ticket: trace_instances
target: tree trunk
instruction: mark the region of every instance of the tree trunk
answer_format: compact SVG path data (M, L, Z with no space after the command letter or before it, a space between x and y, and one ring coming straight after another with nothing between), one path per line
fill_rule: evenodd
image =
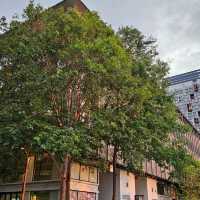
M67 200L70 200L70 185L71 171L71 163L72 161L70 157L69 160L68 166L67 179L67 184L66 182L67 186L66 188L67 190L66 192Z
M71 172L70 174L71 168L71 160L70 156L66 155L64 160L63 171L61 177L61 183L60 196L60 200L70 200L70 176Z
M112 187L113 191L112 196L112 200L116 200L116 184L117 178L116 180L117 176L117 171L116 173L117 167L117 149L118 148L114 147L113 160L112 162L113 166L113 189Z
M20 200L25 200L26 192L27 179L28 175L28 169L31 158L32 157L27 157L26 161L25 170L23 178L22 186L22 190L20 198Z

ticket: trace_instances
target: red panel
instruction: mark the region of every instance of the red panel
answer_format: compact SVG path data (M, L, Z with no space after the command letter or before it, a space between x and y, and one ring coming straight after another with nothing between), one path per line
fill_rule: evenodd
M70 200L78 200L78 192L74 191L71 191L70 194Z

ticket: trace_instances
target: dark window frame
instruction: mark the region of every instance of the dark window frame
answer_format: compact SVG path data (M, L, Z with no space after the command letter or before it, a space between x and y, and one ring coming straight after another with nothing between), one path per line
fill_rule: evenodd
M193 104L189 103L188 102L187 107L188 112L192 112L193 110L192 105Z
M75 180L84 181L82 182L91 183L98 184L99 182L99 172L97 168L96 167L84 165L80 164L79 173L79 179L73 179ZM87 182L86 180L82 180L81 177L81 167L83 166L90 168L89 169L89 173L87 178ZM90 179L90 172L91 168L96 168L97 172L96 178L96 182L91 182Z
M199 124L199 118L194 118L194 122L195 124Z
M40 160L39 161L37 157L36 158L34 164L34 170L33 181L50 180L51 180L51 178L53 171L53 160L49 157L45 157ZM42 175L42 172L46 170L47 172L47 168L50 174L48 175Z
M135 195L135 200L140 200L140 199L144 200L144 195Z
M9 192L5 193L0 193L0 200L6 200L8 196L10 200L12 200L13 197L17 200L21 199L20 198L20 193L18 192Z
M191 95L190 93L190 98L191 100L195 100L195 96L193 92Z
M195 83L193 86L194 92L198 92L199 91L199 87L198 84Z

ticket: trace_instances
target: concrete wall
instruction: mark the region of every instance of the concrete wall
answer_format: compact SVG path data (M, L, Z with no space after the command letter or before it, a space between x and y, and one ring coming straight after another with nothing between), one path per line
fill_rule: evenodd
M99 186L98 181L98 170L96 169L98 168L81 165L78 163L73 163L71 167L71 182L70 184L71 190L78 191L94 193L96 193L98 197L98 186ZM91 175L91 169L93 173Z
M135 178L134 174L128 172L124 170L119 170L118 168L117 173L117 188L116 199L119 200L134 200L135 198ZM112 189L113 185L112 176L113 175L112 172L108 172L104 173L101 173L100 177L99 188L99 200L108 200L112 199Z
M136 187L136 195L142 195L144 196L144 200L156 200L158 199L157 188L157 181L154 179L149 178L145 177L136 177L136 183L135 181Z
M120 170L120 194L121 200L134 200L135 198L135 175L132 173L130 173L124 170Z
M113 184L112 179L112 168L110 172L104 172L99 175L97 168L90 166L81 165L78 163L73 163L71 169L71 178L70 187L73 192L80 192L95 193L98 199L98 195L100 200L108 200L112 199L112 188ZM117 179L116 188L117 186L116 199L119 200L134 200L136 195L144 196L144 200L166 200L171 199L166 196L158 196L157 191L157 180L147 177L143 177L135 176L134 174L121 169L117 169ZM57 174L54 172L51 180L48 180L31 182L31 178L33 177L34 165L34 156L30 160L30 165L28 168L30 172L28 179L27 188L27 200L30 200L30 192L39 192L41 191L50 192L50 200L56 200L56 196L58 196L58 192L60 188L60 184L59 179L55 179ZM9 184L0 185L0 193L15 192L21 192L21 183L13 183ZM56 171L56 167L54 165L52 170Z
M100 173L99 182L99 200L113 199L112 198L112 189L113 185L112 180L112 173L110 172L106 172L104 173Z
M136 190L136 195L142 195L144 196L144 200L148 200L147 184L147 178L145 177L138 177L138 175L135 179L135 183L136 187L135 186Z
M71 173L71 179L70 186L71 190L79 192L95 193L97 198L96 200L98 200L98 172L97 168L81 165L78 163L74 163L72 164ZM27 191L26 198L26 200L30 200L30 193L33 192L49 192L49 199L52 200L56 200L58 195L58 192L60 188L60 183L56 173L57 171L55 165L53 165L52 173L53 175L51 179L51 180L36 181L32 182L34 167L34 157L30 157L29 165L28 167L29 173L26 191ZM13 183L0 185L0 193L5 193L20 192L21 190L21 183L19 182L17 183Z
M158 199L157 188L157 180L149 178L147 178L147 186L148 196L148 200L157 200Z

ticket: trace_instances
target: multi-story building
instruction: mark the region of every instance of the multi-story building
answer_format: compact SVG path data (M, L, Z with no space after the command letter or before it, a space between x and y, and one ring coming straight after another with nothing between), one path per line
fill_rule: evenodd
M174 95L175 102L177 106L179 109L183 114L194 126L199 132L200 130L200 70L197 70L174 76L168 78L169 82L170 85L168 90L171 95Z
M143 173L137 173L134 171L127 171L125 165L119 160L117 168L117 187L116 200L178 200L175 188L169 180L169 170L163 169L153 161L144 162L143 169ZM112 165L110 162L110 167L105 171L101 171L93 162L93 165L87 165L74 162L71 166L70 193L70 200L108 200L112 199ZM59 200L60 183L60 179L58 167L59 164L49 157L47 153L42 156L33 156L29 157L29 163L27 167L28 173L26 188L26 200ZM18 175L19 179L14 181L4 182L0 179L0 200L19 200L22 189L24 173ZM196 129L193 129L193 132L187 135L185 139L188 141L188 150L195 158L200 159L200 136ZM102 152L102 156L109 161L112 160L112 148L106 147ZM190 124L187 119L182 116L181 117L182 122Z
M140 176L129 171L129 172L123 167L118 166L117 175L117 191L116 196L117 200L169 200L176 199L175 191L171 185L164 179L165 172L161 172L161 168L155 167L155 163L149 161L148 165L149 171L152 175L145 174ZM70 200L108 200L112 199L112 170L108 170L107 172L100 172L96 167L83 165L79 163L73 163L71 167L70 196ZM59 200L60 180L54 163L48 156L38 160L37 158L31 156L28 168L28 174L29 174L26 185L26 200ZM22 180L10 183L0 183L0 200L19 200L22 189ZM163 178L156 177L156 174L163 173ZM153 175L152 170L153 170L155 175Z
M169 181L169 171L162 168L153 161L144 162L143 174L138 174L133 171L127 171L123 163L118 162L117 171L117 192L116 194L117 200L177 200L177 198L174 187ZM74 162L71 166L70 193L70 200L108 200L112 199L112 164L106 172L100 171L95 164L91 165L87 165ZM28 158L29 162L27 166L28 173L26 187L26 200L59 200L60 183L60 179L56 163L46 153L41 157L33 156ZM6 181L0 180L0 200L19 200L21 191L22 191L24 173L22 173L16 181ZM198 148L200 143L200 136L194 128L193 133L187 136L189 152L197 158L200 158L200 149ZM73 7L82 12L89 9L79 0L66 0L53 7L57 8L62 6L65 8ZM105 148L105 152L103 154L108 161L111 160L112 151L109 150L109 148ZM196 97L197 89L198 87L195 87L194 94ZM183 117L184 124L189 122Z

